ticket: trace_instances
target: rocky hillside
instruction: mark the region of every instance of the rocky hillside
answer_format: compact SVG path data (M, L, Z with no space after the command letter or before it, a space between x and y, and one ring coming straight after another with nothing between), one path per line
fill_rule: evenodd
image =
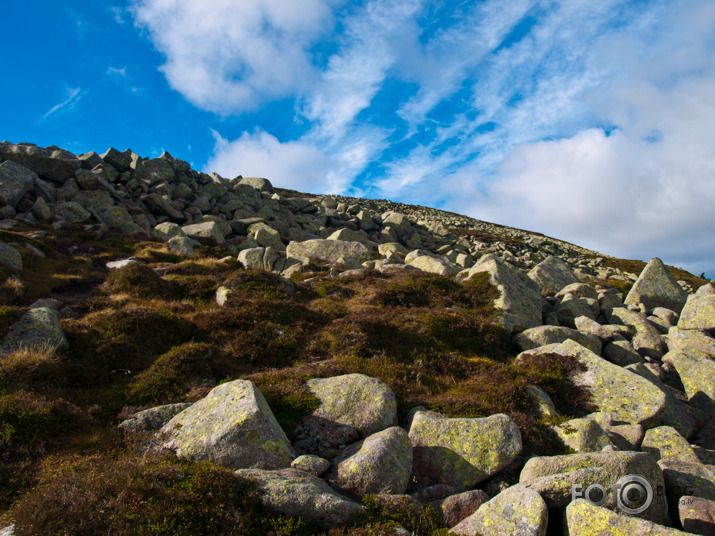
M74 155L57 147L0 143L0 528L0 534L164 534L382 535L407 534L714 534L715 520L715 285L654 259L647 263L613 258L544 236L433 209L384 201L307 194L276 188L266 179L204 174L167 154L146 160L128 150Z

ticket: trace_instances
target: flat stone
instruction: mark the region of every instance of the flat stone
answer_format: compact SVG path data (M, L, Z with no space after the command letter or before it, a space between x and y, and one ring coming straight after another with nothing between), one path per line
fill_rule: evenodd
M288 245L286 251L286 256L294 258L305 264L309 263L313 260L329 263L334 263L343 258L360 262L368 261L370 257L370 253L367 247L360 243L356 242L349 242L337 240L317 239L313 239L300 242L291 241Z

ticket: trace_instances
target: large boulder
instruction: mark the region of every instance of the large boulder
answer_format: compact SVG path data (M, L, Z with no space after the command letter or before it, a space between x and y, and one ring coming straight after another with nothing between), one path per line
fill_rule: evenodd
M225 242L224 235L219 224L214 221L207 221L202 223L192 224L183 226L182 229L186 236L199 242L206 245L223 245Z
M563 326L551 326L549 325L530 328L518 334L513 340L521 350L528 350L549 344L561 343L570 339L575 341L595 353L600 355L602 348L601 340L596 336L582 333L579 331Z
M687 294L659 258L653 258L644 268L624 300L624 305L636 305L642 302L649 310L659 307L664 307L677 312L681 311L687 300Z
M692 352L675 351L667 353L663 358L664 362L672 364L680 377L691 405L709 413L715 414L715 370L715 359Z
M316 378L308 381L305 388L320 400L320 406L310 415L303 418L295 430L296 448L307 453L319 454L328 449L344 447L355 442L362 437L368 436L397 424L397 402L394 394L387 384L378 379L355 373L329 378Z
M64 184L81 166L81 162L76 156L69 152L54 146L46 148L40 148L33 144L22 143L16 145L10 144L0 145L0 161L12 160L33 171L41 177L58 184Z
M715 501L689 496L683 496L679 502L679 515L682 527L686 531L693 534L697 534L705 536L715 534Z
M575 536L611 536L621 534L631 536L686 536L687 533L646 520L615 513L609 509L597 506L584 499L577 499L566 508L566 520L568 534Z
M271 247L257 247L242 250L239 254L237 260L247 269L257 269L271 271L278 258L278 253Z
M175 416L192 405L189 403L177 403L154 407L136 413L129 418L121 422L118 428L123 431L128 432L143 432L159 430Z
M569 420L551 427L564 444L576 452L597 452L602 450L606 447L613 447L613 443L604 429L595 420L588 418L579 418Z
M21 253L13 247L7 244L0 243L0 265L4 265L14 270L22 272L23 268L23 262Z
M629 372L618 366L610 363L572 340L568 340L563 343L549 345L524 352L517 358L517 363L527 360L530 356L554 353L574 358L586 367L585 371L578 374L574 379L578 383L587 386L592 394L591 401L600 411L612 414L614 420L628 423L641 424L646 427L656 426L661 423L665 404L665 394L651 383L637 375Z
M537 492L519 485L515 485L503 491L489 501L480 506L476 512L463 520L451 529L452 533L462 536L498 536L502 535L525 536L545 536L548 522L548 510L545 502Z
M561 258L550 256L532 268L527 275L538 285L541 295L546 296L554 295L568 285L579 283L579 280L571 268Z
M697 292L689 297L681 313L678 323L678 327L682 329L691 329L708 331L715 330L715 285L709 283L697 289Z
M672 351L699 355L715 359L715 339L703 332L695 330L686 330L673 326L668 330L668 349Z
M220 385L212 390L208 395L174 417L160 431L161 447L173 451L180 457L196 460L209 460L233 469L244 468L277 469L288 467L294 457L292 449L287 437L277 422L264 397L253 382L245 380L234 380Z
M489 272L491 283L496 286L500 294L493 304L502 314L501 322L508 331L518 332L542 324L542 309L541 296L537 285L517 269L512 267L493 254L486 254L467 272L465 279L469 279L479 272Z
M456 275L460 270L459 268L444 257L433 255L421 255L409 260L407 264L424 272L433 273L449 277Z
M358 242L351 242L339 240L316 239L312 239L301 242L291 241L288 245L286 251L287 257L295 258L304 264L308 264L313 260L330 263L334 263L341 259L352 260L359 262L369 261L370 255L369 249L364 245Z
M646 431L641 447L641 450L648 453L656 460L673 460L696 464L701 463L699 459L691 447L688 441L673 428L668 426L660 426Z
M658 490L665 490L665 483L659 466L651 456L642 452L614 452L584 453L546 457L535 457L528 460L521 472L519 479L520 483L538 492L550 508L562 508L576 498L584 497L596 499L596 490L605 491L606 495L602 505L610 510L618 511L624 500L623 496L618 494L631 482L645 482L640 489L646 493L649 488L654 497ZM662 500L648 501L647 494L642 494L638 502L631 502L629 507L635 510L642 510L633 514L658 523L668 523L668 505ZM631 500L636 501L635 495Z
M490 476L495 474L508 465L520 454L522 447L521 435L515 422L509 416L498 414L483 418L448 418L438 413L427 411L417 411L413 417L409 433L413 446L413 482L417 489L440 484L450 485L461 491L472 488Z
M19 319L12 327L10 331L5 337L0 348L0 356L21 349L30 349L51 348L62 350L69 348L68 342L60 325L60 320L56 311L48 307L32 308Z
M355 516L364 510L361 506L337 493L326 483L315 475L296 469L271 470L249 469L235 471L235 475L255 480L262 490L262 501L265 507L271 511L278 514L297 517L309 522L325 527L333 527L345 524L351 521Z
M19 202L33 187L38 178L36 173L13 161L7 161L0 164L0 206L7 205L14 208Z
M327 479L334 489L349 496L360 497L372 493L403 494L407 488L412 466L412 445L406 431L400 427L394 426L370 436L356 444L351 446L333 461L333 465Z

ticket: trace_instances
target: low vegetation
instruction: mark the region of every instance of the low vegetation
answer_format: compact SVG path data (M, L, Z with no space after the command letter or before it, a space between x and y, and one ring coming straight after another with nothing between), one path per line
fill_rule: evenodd
M198 400L221 382L243 377L257 383L289 437L302 417L317 407L317 400L300 388L308 378L359 372L382 379L396 392L401 420L417 404L454 416L474 417L506 412L517 421L525 442L525 454L555 451L525 391L530 383L544 387L563 414L576 416L589 411L588 394L571 382L576 366L560 356L547 356L524 367L512 364L516 351L505 331L495 324L494 290L484 273L463 284L431 274L365 272L345 279L328 279L324 270L302 281L287 282L273 274L243 270L235 260L220 260L222 252L205 247L189 260L172 255L162 243L109 235L98 241L78 228L29 240L20 232L3 231L3 242L30 242L48 256L42 259L24 251L23 292L3 290L0 314L1 337L35 299L57 296L70 305L61 321L71 349L61 354L51 348L16 352L0 360L0 515L15 521L17 534L318 534L322 532L296 519L272 517L262 511L254 488L219 467L164 458L144 458L128 439L117 436L118 415L162 404ZM398 522L419 534L439 534L440 529L428 512L397 519L375 507L353 527L328 530L329 536L389 534ZM133 255L145 261L109 272L105 262ZM226 303L220 307L213 298L220 286L226 287ZM4 268L4 280L14 275Z

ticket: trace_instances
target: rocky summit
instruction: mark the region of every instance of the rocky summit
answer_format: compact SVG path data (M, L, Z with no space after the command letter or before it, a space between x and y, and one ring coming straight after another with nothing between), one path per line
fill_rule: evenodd
M715 534L715 285L656 259L646 262L614 258L530 231L514 229L439 210L385 201L303 193L277 188L268 179L201 173L167 153L149 160L128 150L76 155L59 148L1 142L0 147L0 534L305 535L498 535Z

